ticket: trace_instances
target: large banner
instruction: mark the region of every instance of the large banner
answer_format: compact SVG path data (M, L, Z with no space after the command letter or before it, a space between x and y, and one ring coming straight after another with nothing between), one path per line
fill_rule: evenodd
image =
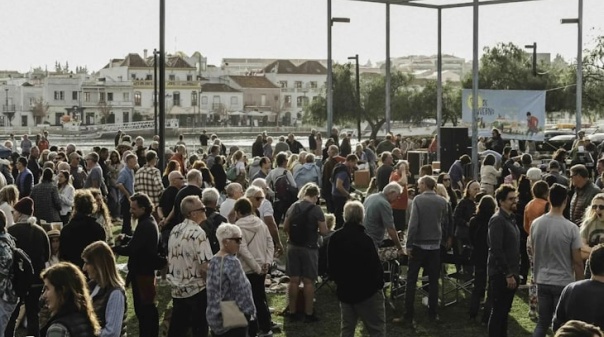
M546 91L495 90L478 90L478 114L477 119L479 137L490 137L492 128L498 128L504 139L532 140L539 141L544 140L545 116L545 105ZM462 125L469 128L471 135L472 125L473 94L471 89L464 89L462 93Z

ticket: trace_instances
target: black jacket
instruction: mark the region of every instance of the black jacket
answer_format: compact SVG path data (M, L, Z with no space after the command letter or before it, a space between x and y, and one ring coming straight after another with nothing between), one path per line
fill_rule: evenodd
M50 245L48 236L42 227L25 222L19 222L8 228L8 233L15 238L17 248L19 248L26 252L31 259L34 271L34 284L41 284L43 283L40 277L41 271L45 268L45 264L48 260L50 256Z
M488 255L488 224L490 219L492 215L484 215L478 214L470 219L470 242L473 247L471 258L471 262L476 266L481 266L486 267L487 263Z
M259 142L257 141L253 143L252 148L252 157L263 157L263 145L262 141Z
M384 284L383 277L383 269L376 249L372 240L365 232L365 228L361 224L345 223L343 228L333 233L330 238L327 250L328 264L328 271L330 278L334 280L337 286L337 296L340 301L345 303L352 304L359 303L367 299L382 289Z
M120 255L129 256L128 263L128 278L132 275L154 275L155 263L158 254L159 232L158 227L154 218L147 214L138 220L138 224L134 232L132 237L126 237L127 244L113 247L113 251Z
M90 244L97 241L105 241L106 237L105 229L98 223L94 217L76 213L66 226L61 230L60 241L60 258L61 260L70 262L81 268L83 265L83 261L81 255L84 249Z
M59 324L65 327L69 332L70 336L87 337L92 337L96 336L93 330L92 325L86 314L80 312L76 312L74 308L74 310L67 310L63 311L52 317L48 322L40 331L40 336L46 336L47 332L51 325L55 324Z
M476 205L474 201L467 198L463 198L458 204L454 211L455 235L456 238L464 240L467 240L469 235L469 222L471 218L474 214L476 210Z

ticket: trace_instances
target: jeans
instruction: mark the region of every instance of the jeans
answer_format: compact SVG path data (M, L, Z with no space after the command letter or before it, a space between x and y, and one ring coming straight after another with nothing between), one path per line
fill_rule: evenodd
M4 337L5 336L5 332L3 327L6 327L8 322L16 308L18 303L9 303L1 299L0 300L0 337Z
M507 283L506 276L502 274L498 274L490 277L489 283L491 292L492 306L491 313L488 325L488 337L507 337L508 323L508 317L517 288L511 289L507 288ZM518 276L514 276L517 284L519 280Z
M155 304L156 293L155 284L155 275L132 275L132 290L135 314L136 314L139 324L139 335L147 337L158 337L159 331L159 316L157 308Z
M254 336L258 333L258 329L262 332L266 333L271 331L271 315L269 310L267 298L265 290L265 274L245 274L250 282L254 304L256 308L257 318L257 322L250 322L249 329L249 335Z
M40 308L39 301L43 288L41 284L37 285L33 285L30 289L27 295L20 303L25 303L27 323L28 321L27 330L27 336L40 337L39 316ZM19 314L19 310L14 310L5 330L5 336L10 337L14 336L16 320L17 320Z
M341 337L354 337L358 319L360 318L365 325L365 329L369 334L370 337L386 337L385 314L385 299L382 290L378 290L374 295L360 303L350 304L340 302L341 314Z
M429 300L429 316L433 318L437 315L439 283L441 263L440 262L440 249L432 250L427 250L414 246L412 250L412 255L409 256L406 290L405 303L405 319L412 319L414 315L414 304L417 281L420 267L428 272L429 282Z
M120 203L121 211L123 219L122 227L121 232L124 234L132 236L131 216L130 211L130 206L129 199L125 197L123 197Z
M206 289L188 298L173 298L173 309L168 332L168 337L175 337L184 336L190 326L192 330L192 337L208 337L208 326L206 318L207 296Z
M538 309L539 319L533 334L534 337L543 337L547 335L548 330L552 325L552 321L554 313L564 287L560 286L540 284L537 284L538 294L538 302L539 304Z
M472 318L476 317L480 308L480 302L484 297L487 284L487 265L475 265L475 273L474 286L471 297L470 302L469 316Z

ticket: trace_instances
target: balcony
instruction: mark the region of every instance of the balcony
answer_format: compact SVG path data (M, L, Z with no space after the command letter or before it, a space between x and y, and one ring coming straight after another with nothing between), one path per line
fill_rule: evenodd
M10 104L8 105L3 105L2 108L2 113L13 113L13 115L16 111L16 106L14 104Z
M165 82L166 84L166 88L200 88L201 85L199 81L187 81L169 80ZM135 88L154 88L154 80L134 80L132 83Z

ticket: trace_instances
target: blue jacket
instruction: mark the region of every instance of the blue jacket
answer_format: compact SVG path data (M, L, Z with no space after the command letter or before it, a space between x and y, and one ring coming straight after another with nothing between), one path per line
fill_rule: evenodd
M320 170L315 163L305 163L298 169L294 175L294 179L298 188L302 188L306 183L312 182L322 187L321 182L322 175Z

